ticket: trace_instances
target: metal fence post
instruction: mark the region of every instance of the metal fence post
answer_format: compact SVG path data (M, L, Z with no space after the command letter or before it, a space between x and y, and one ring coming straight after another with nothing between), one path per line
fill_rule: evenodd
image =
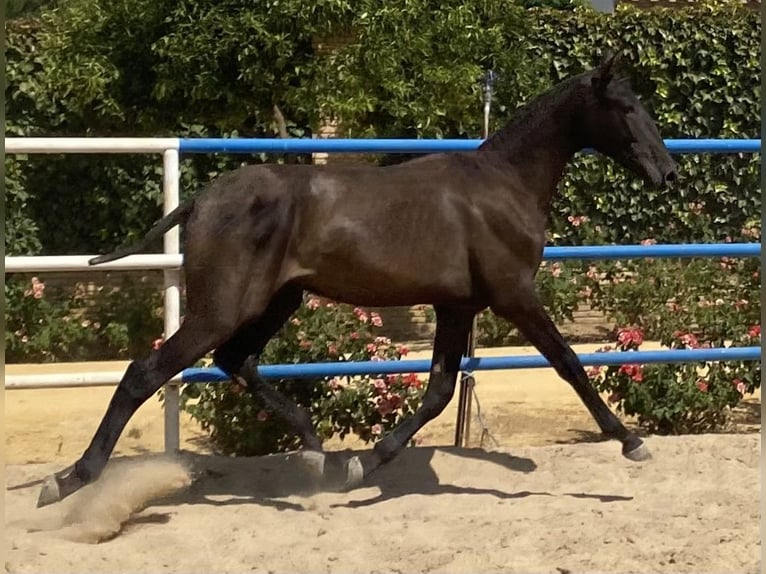
M180 269L165 269L164 274L164 336L166 340L180 327ZM165 433L165 451L169 453L177 451L180 446L179 385L175 382L169 382L165 387L164 413ZM178 206L180 201L179 184L179 149L166 149L163 153L163 213L166 215ZM164 254L178 254L180 250L180 229L176 227L166 233L164 237Z

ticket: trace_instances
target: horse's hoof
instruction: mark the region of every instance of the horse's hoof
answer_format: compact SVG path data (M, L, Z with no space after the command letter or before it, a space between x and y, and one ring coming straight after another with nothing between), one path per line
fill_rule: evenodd
M43 485L38 500L37 507L43 507L62 500L75 492L87 484L81 479L74 465L48 477L43 481Z
M58 502L62 499L60 487L55 475L51 475L45 479L38 499L37 506L39 508Z
M316 479L319 479L323 477L325 468L325 460L326 458L324 453L316 451L301 451L298 455L298 459L309 474Z
M627 451L623 451L623 455L630 460L637 462L643 461L651 459L651 454L648 448L644 443L640 443L639 445L631 450Z

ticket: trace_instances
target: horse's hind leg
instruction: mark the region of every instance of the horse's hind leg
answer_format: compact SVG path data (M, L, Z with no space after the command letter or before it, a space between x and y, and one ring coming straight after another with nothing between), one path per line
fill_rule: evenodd
M168 339L159 349L155 350L146 358L131 362L115 391L105 414L90 444L82 456L74 465L54 474L46 480L38 501L38 507L50 504L68 496L99 477L109 458L118 439L128 421L138 408L174 375L206 354L227 335L222 326L217 327L188 314L179 330Z
M236 334L214 352L214 362L228 374L243 381L247 389L258 397L279 416L288 422L298 433L306 450L322 451L321 442L316 435L308 413L261 378L257 370L259 358L265 346L300 305L302 300L302 289L294 287L286 286L274 297L264 313L254 322L239 329Z
M439 415L446 408L453 396L462 357L466 350L468 339L476 309L436 307L436 332L434 342L434 349L428 383L420 408L409 417L403 420L395 429L376 444L372 452L350 459L347 465L346 487L350 488L356 485L376 469L393 459L405 446L410 439L428 422Z
M501 303L494 303L491 307L494 313L514 323L525 337L544 355L558 374L572 386L587 408L604 434L621 441L623 455L634 461L644 460L650 457L649 451L640 438L629 432L603 401L591 383L580 361L574 351L566 342L543 307L532 284L524 289L515 289L513 301L506 300Z

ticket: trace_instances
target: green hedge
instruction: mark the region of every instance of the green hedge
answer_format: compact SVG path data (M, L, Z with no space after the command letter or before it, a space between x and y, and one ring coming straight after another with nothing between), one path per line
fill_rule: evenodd
M626 55L635 87L656 118L664 138L760 138L760 14L731 2L698 2L691 8L643 10L621 6L612 17L602 17L584 9L571 13L532 11L538 21L531 43L531 53L547 62L552 79L559 79L592 65L593 46L608 46ZM758 154L726 155L698 154L677 156L681 180L670 190L662 192L651 191L602 158L582 157L572 165L562 187L562 197L555 205L552 228L558 234L557 243L582 243L588 239L567 223L567 215L585 215L607 232L607 242L632 243L651 236L661 242L712 242L735 236L752 220L758 220L761 206L760 161ZM695 218L690 204L703 205L703 211L712 215L709 221Z
M701 2L690 8L643 10L622 6L611 16L563 2L566 11L527 7L535 2L399 0L392 2L330 0L310 6L296 0L278 2L133 0L116 4L107 0L73 0L42 9L40 18L6 22L6 126L8 135L33 136L99 135L275 137L278 133L271 109L279 105L292 137L308 137L326 117L339 116L346 136L479 138L483 113L478 76L489 67L499 73L492 127L498 128L520 104L559 80L593 65L606 47L625 53L636 88L657 118L663 137L759 138L760 14L731 2ZM760 207L758 155L679 155L681 180L670 191L652 191L606 158L579 156L566 174L551 216L552 241L560 245L601 242L632 243L651 237L660 242L706 242L741 236L741 230L757 220ZM10 255L88 253L106 250L142 235L161 214L161 165L157 156L6 156L6 251ZM222 171L242 164L282 160L277 156L192 155L182 160L182 195L190 195ZM318 54L317 45L334 37L351 38L347 45ZM574 225L585 214L592 225Z
M500 127L517 105L562 78L591 66L606 46L625 53L638 91L656 116L664 137L759 138L760 14L731 2L701 2L691 8L642 10L621 6L613 16L582 8L559 10L521 7L507 2L446 2L437 11L430 0L385 2L367 0L354 6L338 0L308 10L297 0L254 5L243 1L177 3L135 0L117 5L106 1L74 0L44 13L40 22L7 23L7 128L9 135L232 135L260 137L277 135L271 106L280 105L294 138L310 134L325 116L340 115L344 131L350 136L479 137L481 122L479 75L490 66L500 74L492 125ZM758 156L704 155L679 156L682 180L672 191L651 191L603 157L579 157L566 175L551 221L557 244L578 244L588 240L567 222L568 215L586 215L607 231L607 240L626 243L652 236L662 241L711 241L734 235L760 208ZM87 252L111 247L143 233L160 213L160 172L156 156L34 156L6 159L10 230L5 243L9 254ZM195 193L204 181L243 162L275 161L273 157L254 156L191 156L184 161L183 193ZM315 52L316 40L345 34L356 29L352 43L321 58ZM704 227L688 217L690 203L701 203L716 217ZM87 204L88 221L80 216Z

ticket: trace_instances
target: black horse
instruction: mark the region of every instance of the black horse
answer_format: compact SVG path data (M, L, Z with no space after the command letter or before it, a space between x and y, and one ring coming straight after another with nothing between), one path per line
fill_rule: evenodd
M605 435L621 441L624 456L637 461L649 458L648 448L615 417L590 383L579 360L544 310L533 281L541 261L551 201L566 165L581 148L595 148L659 188L676 178L676 168L654 123L626 80L615 77L613 56L594 69L562 82L518 110L515 118L472 153L433 154L393 166L248 166L220 176L198 197L182 205L155 225L140 244L92 259L92 265L137 253L177 224L186 222L185 267L187 303L183 325L158 349L129 365L87 450L75 464L46 479L37 506L58 501L98 478L128 420L139 407L173 376L212 350L216 364L292 423L302 439L306 459L323 468L324 455L307 413L260 378L256 369L263 347L300 305L304 289L341 302L374 306L434 305L437 323L429 382L420 409L377 443L371 452L346 462L347 486L356 485L379 466L391 460L422 426L442 412L453 396L460 364L474 316L485 307L512 322L575 390Z

